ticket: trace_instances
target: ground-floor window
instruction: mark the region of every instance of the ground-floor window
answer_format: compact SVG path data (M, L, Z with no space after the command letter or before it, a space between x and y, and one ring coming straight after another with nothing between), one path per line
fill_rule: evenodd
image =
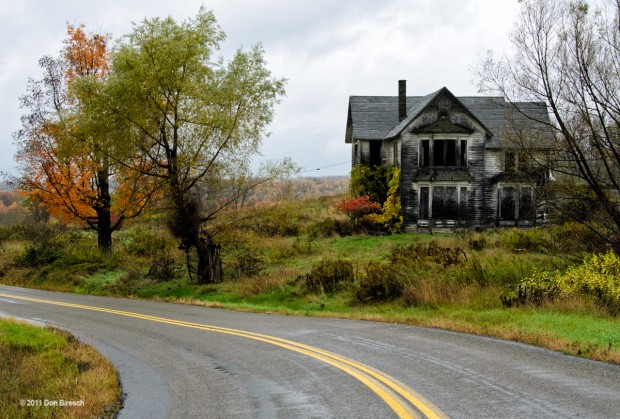
M419 187L419 219L424 220L432 219L439 220L452 220L465 219L467 215L468 189L465 185L430 185Z
M499 221L531 220L535 220L534 195L534 189L530 186L518 186L503 186L498 189L499 217Z

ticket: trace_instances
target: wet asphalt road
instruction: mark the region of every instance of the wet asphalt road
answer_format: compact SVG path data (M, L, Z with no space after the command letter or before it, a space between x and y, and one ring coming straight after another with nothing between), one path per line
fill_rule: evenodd
M267 343L236 336L101 312L14 299L5 295L21 296L107 308L270 335L324 349L372 367L402 382L451 418L542 418L549 417L620 418L620 367L586 360L516 343L444 331L393 324L331 319L321 319L245 313L176 304L67 294L0 286L0 310L0 314L46 323L68 330L110 358L119 371L126 398L120 418L396 418L394 411L369 388L341 370L314 358Z

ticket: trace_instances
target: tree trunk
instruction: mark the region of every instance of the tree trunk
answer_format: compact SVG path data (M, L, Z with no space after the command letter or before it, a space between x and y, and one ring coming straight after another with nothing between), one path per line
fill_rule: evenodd
M112 233L114 230L111 221L111 198L109 188L108 172L105 170L98 170L97 175L99 186L98 191L98 201L96 206L97 220L98 248L102 253L111 254L112 252Z
M207 233L202 236L200 236L196 242L197 264L197 282L200 284L209 284L218 283L223 280L221 254L221 246L214 242L210 234Z
M102 230L100 223L98 223L99 230L97 231L98 235L98 248L102 253L111 254L112 252L112 232L109 226L109 221L107 229L103 228Z

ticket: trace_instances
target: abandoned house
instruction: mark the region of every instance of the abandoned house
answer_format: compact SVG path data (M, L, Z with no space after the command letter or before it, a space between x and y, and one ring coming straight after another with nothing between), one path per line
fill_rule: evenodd
M501 97L456 97L445 87L426 96L406 96L406 81L400 80L398 86L398 96L350 96L345 141L352 145L352 165L396 165L401 169L400 192L404 222L407 227L430 227L534 225L539 214L535 187L547 181L548 172L535 163L547 156L551 141L551 134L548 128L549 116L545 104L531 102L509 103Z

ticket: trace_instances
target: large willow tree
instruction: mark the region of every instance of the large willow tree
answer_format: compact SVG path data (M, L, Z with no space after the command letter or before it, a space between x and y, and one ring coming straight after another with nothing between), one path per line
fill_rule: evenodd
M261 45L255 46L248 51L238 50L228 63L213 56L225 36L220 29L213 14L201 8L196 17L179 23L170 17L145 20L120 42L112 54L111 73L105 88L96 95L123 120L131 133L131 144L146 161L133 169L165 183L169 205L171 231L180 241L180 248L197 257L197 279L199 283L216 282L221 276L218 247L205 225L218 209L205 210L204 206L210 186L247 168L252 157L257 154L268 124L272 121L275 106L284 94L284 80L273 77L267 67Z

